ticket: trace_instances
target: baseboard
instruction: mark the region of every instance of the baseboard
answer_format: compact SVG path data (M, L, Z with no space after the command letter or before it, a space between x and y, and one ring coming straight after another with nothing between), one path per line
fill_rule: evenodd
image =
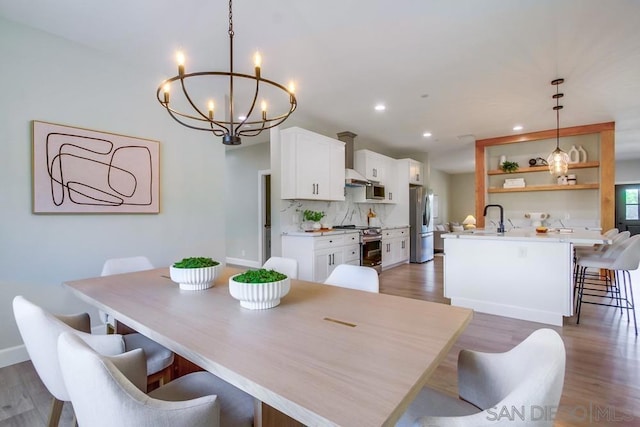
M230 264L234 265L247 267L254 268L259 268L263 265L257 261L235 258L227 257L226 260L226 264Z
M0 350L0 368L8 366L30 360L29 356L24 345L16 346Z

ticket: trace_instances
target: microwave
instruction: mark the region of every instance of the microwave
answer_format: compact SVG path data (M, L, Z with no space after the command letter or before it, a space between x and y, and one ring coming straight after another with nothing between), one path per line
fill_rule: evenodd
M366 186L366 200L383 200L386 198L385 189L384 185L372 183L372 184Z

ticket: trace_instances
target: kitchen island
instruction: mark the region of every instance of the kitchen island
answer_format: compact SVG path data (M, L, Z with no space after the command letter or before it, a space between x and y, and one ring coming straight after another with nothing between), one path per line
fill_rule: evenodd
M575 245L611 244L599 231L574 231L569 233L549 232L542 234L531 230L517 229L503 233L486 230L477 230L444 234L444 296L451 299L452 305L470 308L480 312L562 326L564 316L572 316L574 307L573 288L573 253Z

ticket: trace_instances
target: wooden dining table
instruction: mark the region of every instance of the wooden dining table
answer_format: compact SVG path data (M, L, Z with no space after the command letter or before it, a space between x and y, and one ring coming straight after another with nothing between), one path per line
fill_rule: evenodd
M222 268L212 288L200 291L185 291L169 279L169 268L69 281L64 284L79 298L105 312L199 366L256 398L256 425L367 426L393 426L450 349L472 318L472 310L419 300L342 288L292 279L291 289L278 306L267 310L244 309L229 293L228 278L242 269Z

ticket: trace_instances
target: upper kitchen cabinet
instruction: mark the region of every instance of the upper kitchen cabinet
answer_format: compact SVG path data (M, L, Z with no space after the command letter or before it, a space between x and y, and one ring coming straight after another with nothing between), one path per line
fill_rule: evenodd
M398 160L398 167L402 167L403 169L408 171L408 179L410 185L424 185L424 166L421 162L411 159L407 158Z
M354 154L354 167L356 171L365 176L368 180L377 182L384 183L390 163L393 159L381 154L368 150L364 149L362 150L357 150Z
M297 199L339 201L345 201L345 146L344 142L297 127L281 130L281 199Z

